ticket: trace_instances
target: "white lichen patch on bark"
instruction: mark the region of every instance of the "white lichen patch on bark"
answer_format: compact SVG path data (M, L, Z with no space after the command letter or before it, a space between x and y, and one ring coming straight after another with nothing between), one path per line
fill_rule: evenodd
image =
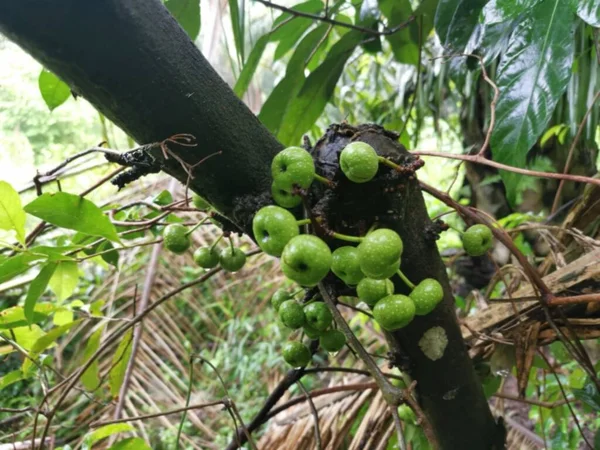
M430 359L434 361L441 359L448 344L448 339L445 330L439 326L431 328L424 333L418 344L425 355Z

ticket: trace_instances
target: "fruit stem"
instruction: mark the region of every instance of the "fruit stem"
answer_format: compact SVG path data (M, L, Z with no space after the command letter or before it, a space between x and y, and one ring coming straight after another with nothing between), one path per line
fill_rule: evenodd
M402 171L402 169L403 168L384 157L380 156L378 158L380 163L381 163L388 166L397 171Z
M364 238L363 237L353 236L343 234L331 231L331 236L337 239L343 240L345 241L361 243Z
M305 289L300 289L296 291L291 294L291 297L294 297L300 293L305 292Z
M192 233L203 224L211 217L207 216L200 221L192 228L185 233L186 236L190 235Z
M373 231L375 230L378 225L378 222L374 222L369 229L366 234L368 235L369 234Z
M220 241L223 237L223 234L221 234L211 246L210 249L211 253L212 252L216 246Z
M416 287L415 284L410 281L399 268L397 272L398 275L407 286L412 290Z
M332 187L334 183L330 180L320 175L316 174L315 173L314 179L320 182L329 186L330 187Z
M233 254L234 248L234 246L233 241L231 237L227 238L229 239L230 246L232 254Z
M299 220L296 222L298 226L301 226L306 225L311 223L311 219L310 218L306 218L306 219Z

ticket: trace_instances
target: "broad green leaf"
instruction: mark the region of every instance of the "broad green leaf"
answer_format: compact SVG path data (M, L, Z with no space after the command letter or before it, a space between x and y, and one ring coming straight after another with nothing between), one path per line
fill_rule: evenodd
M44 258L44 256L31 254L28 251L11 257L4 261L0 266L0 283L3 283L27 271L34 262Z
M44 69L40 74L38 82L40 92L46 104L51 111L64 103L69 97L71 92L69 86L51 72Z
M9 333L8 331L1 331L1 333L7 337L15 340L17 344L24 348L25 350L29 351L38 339L45 334L43 330L37 325L33 324L34 325L12 328Z
M307 58L322 44L322 41L327 32L328 26L321 25L307 34L298 45L288 63L285 76L275 87L261 109L259 116L259 120L275 135L278 133L288 107L292 100L299 92L305 80L304 71Z
M196 39L200 30L201 21L200 0L165 0L165 6L189 36L192 41Z
M88 391L93 391L97 389L100 383L99 372L99 361L96 359L84 372L81 377L81 382ZM86 363L99 348L103 332L106 325L102 324L89 338L85 348L83 357L82 364Z
M279 42L275 50L273 59L276 61L280 59L291 50L298 41L313 23L312 19L308 19L299 17L281 27L280 31L284 33Z
M170 204L173 203L173 197L170 191L165 189L155 196L152 200L152 202L156 204L161 206L165 206Z
M573 389L572 391L576 399L577 399L585 403L589 406L595 411L600 412L600 394L597 389L594 383L588 378L585 385L582 389Z
M444 47L459 52L463 51L468 41L478 22L478 18L481 11L487 0L440 0L438 6L435 17L434 22L436 32L441 42Z
M72 327L83 321L80 319L70 323L50 329L44 336L43 336L36 340L31 349L31 352L35 354L39 354L49 347L54 344L56 340L67 333Z
M254 45L247 61L246 61L234 87L234 92L238 97L242 98L245 93L246 92L259 63L265 49L270 40L270 35L267 33L259 38Z
M109 450L152 450L150 446L141 438L137 437L129 438L124 440L117 442L112 446L111 446Z
M110 221L95 204L88 200L77 195L61 192L51 194L46 193L40 196L24 207L25 211L30 214L59 227L70 229L94 236L103 237L115 242L120 242L114 225Z
M596 430L596 431L594 439L594 450L600 450L600 428Z
M516 18L520 15L528 11L542 0L491 0L483 9L485 19L484 21L486 25L489 25L503 22L510 21Z
M132 425L127 423L118 423L114 424L106 425L97 429L85 436L84 441L85 444L91 447L97 442L110 436L117 433L133 431L134 429Z
M54 313L53 318L53 324L57 326L61 326L73 322L73 318L74 316L73 311L67 308L60 308Z
M0 330L26 326L30 323L26 320L23 307L19 306L8 308L0 312ZM35 305L33 317L31 323L39 323L45 320L51 312L55 309L54 305L47 303Z
M107 263L117 268L119 261L119 252L116 250L108 251L115 248L112 243L108 241L106 241L99 244L97 248L97 252L100 253L100 257Z
M24 311L25 317L29 323L33 323L34 311L35 305L42 294L46 291L48 284L54 273L57 267L58 263L47 263L42 268L36 277L32 281L29 287L24 305Z
M62 261L57 263L57 266L49 282L49 285L51 289L57 297L58 301L61 302L65 300L72 295L78 283L79 275L77 263L72 261Z
M0 390L10 385L23 379L25 377L24 376L21 370L14 370L1 377L0 378Z
M240 10L238 0L228 0L233 33L234 37L234 42L236 47L236 51L238 56L241 61L245 61L244 37L245 33L244 30L245 26L244 15L244 9Z
M9 230L15 230L17 238L21 244L25 244L25 224L26 218L18 192L8 183L4 181L0 181L0 229Z
M417 65L419 56L418 37L414 41L409 26L386 37L392 48L395 59L399 62L407 64ZM388 23L393 27L406 21L413 13L410 0L379 0L379 6L384 16L388 19Z
M577 13L579 17L590 25L596 28L600 27L600 0L577 0Z
M130 329L123 337L113 357L112 363L112 367L109 378L110 390L113 397L118 397L119 393L124 377L132 349L132 330Z
M491 144L494 160L511 166L524 167L526 163L526 154L546 128L558 100L565 90L570 76L574 52L573 39L571 32L574 20L574 15L568 3L561 0L547 0L533 8L528 16L524 17L512 35L509 45L500 62L496 81L500 94L496 109L496 124L492 135ZM506 187L508 200L514 204L519 181L523 176L501 170L501 175Z
M285 146L298 144L302 136L316 121L324 109L334 91L335 87L348 59L364 36L362 33L352 31L344 35L330 50L324 62L313 72L309 75L297 96L290 102L277 137Z

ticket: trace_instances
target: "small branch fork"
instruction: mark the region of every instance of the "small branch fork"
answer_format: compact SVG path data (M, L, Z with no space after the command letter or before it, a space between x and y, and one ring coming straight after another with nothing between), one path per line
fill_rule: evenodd
M375 36L389 36L407 27L410 23L414 21L415 17L414 15L409 17L406 21L391 28L387 28L381 31L356 25L350 24L332 19L327 16L327 10L324 16L299 11L279 5L267 0L256 0L260 3L270 8L279 10L295 17L299 17L308 18L313 20L327 23L333 25L351 29Z

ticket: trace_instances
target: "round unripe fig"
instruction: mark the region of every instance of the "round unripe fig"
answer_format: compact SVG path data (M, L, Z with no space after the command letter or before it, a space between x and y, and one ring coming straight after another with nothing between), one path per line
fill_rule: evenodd
M244 265L246 261L246 257L245 253L238 248L229 246L228 246L221 251L219 261L222 268L226 271L231 272L235 272L241 269Z
M340 155L340 168L349 180L356 183L364 183L370 181L377 173L379 165L379 158L373 147L366 143L357 141L349 144L343 149Z
M332 314L329 308L325 303L321 302L316 302L308 304L304 308L304 315L306 320L306 324L312 328L319 331L324 331L331 325L333 318Z
M319 339L322 333L322 331L314 329L309 325L304 325L303 329L304 333L309 339L314 340Z
M463 242L463 246L467 254L471 256L482 256L493 247L493 234L487 225L477 224L468 228L464 233L462 237Z
M290 279L303 286L311 287L316 285L326 276L330 269L332 260L331 251L325 242L319 238L313 235L300 235L291 239L284 249L281 258L281 267L284 274Z
M300 147L288 147L276 155L272 160L271 171L273 180L277 182L282 189L291 192L295 185L303 189L307 189L311 184L315 176L315 169L314 162L311 155L307 151Z
M279 311L281 304L286 301L291 299L292 298L290 294L284 289L278 289L273 295L271 298L271 303L273 307L276 311Z
M190 238L187 234L187 229L184 225L178 224L169 224L164 228L163 237L165 248L170 251L176 254L182 254L187 251L191 244Z
M208 269L216 267L219 263L219 252L215 248L209 247L200 247L194 252L193 256L194 260L200 267Z
M282 355L285 361L289 364L294 367L303 367L309 364L311 358L311 354L309 348L305 345L300 342L296 341L287 341L282 348Z
M411 298L403 295L390 295L378 301L373 310L373 315L375 319L381 327L388 331L394 331L403 328L413 320L415 313L415 305Z
M384 279L389 278L395 274L400 266L400 260L403 249L403 244L399 235L391 229L378 229L366 235L358 247L360 266L362 271L367 277L375 279Z
M253 232L259 246L267 254L273 256L280 256L285 246L291 239L299 234L299 229L296 219L293 214L285 209L278 206L271 205L262 208L257 212L253 219Z
M285 326L292 329L297 329L302 327L306 322L305 314L303 308L300 304L293 300L288 300L283 302L280 306L278 311L280 319Z
M336 352L342 349L346 342L346 337L342 332L338 330L332 329L324 332L320 337L319 342L321 347L325 350L329 352Z
M443 298L444 294L441 284L435 279L428 278L421 281L412 291L409 295L415 305L415 315L425 315L431 312Z
M192 195L192 202L195 208L202 211L210 209L211 205L203 198L194 192Z
M332 254L332 262L331 269L334 273L337 276L349 285L355 285L361 281L364 277L364 275L360 268L359 255L357 248L350 246L343 246L335 250Z
M287 190L282 187L282 182L274 181L271 186L271 193L272 197L277 204L285 208L293 208L297 206L302 203L302 197Z
M379 300L394 293L394 285L389 279L377 280L369 278L365 278L359 282L356 289L357 291L358 298L372 308L374 307Z

